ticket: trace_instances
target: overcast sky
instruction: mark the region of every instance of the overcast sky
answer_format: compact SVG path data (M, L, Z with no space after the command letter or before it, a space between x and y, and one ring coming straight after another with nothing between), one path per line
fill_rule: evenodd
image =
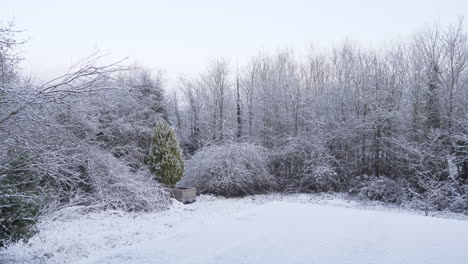
M299 54L305 51L311 43L321 48L328 48L348 38L361 44L374 46L383 42L406 38L425 26L437 23L444 25L456 21L460 15L468 19L468 0L393 0L389 1L367 0L358 1L334 0L310 1L300 0L241 0L231 1L211 0L173 1L129 0L125 1L113 0L77 0L73 1L59 0L0 0L0 20L15 20L18 29L26 30L24 35L31 38L24 48L25 69L28 73L45 78L56 75L81 58L97 50L110 54L109 59L129 57L129 63L137 63L152 69L161 69L165 71L171 84L179 74L193 75L203 70L210 59L221 57L228 59L232 65L241 64L260 51L271 52L279 49L292 48Z

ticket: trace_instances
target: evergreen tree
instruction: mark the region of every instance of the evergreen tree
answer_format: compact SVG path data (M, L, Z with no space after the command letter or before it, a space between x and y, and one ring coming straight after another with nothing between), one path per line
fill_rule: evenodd
M237 139L241 138L242 134L242 118L241 103L239 87L239 78L237 78L236 82L237 94L236 105L237 123L238 127L237 128Z
M151 169L154 173L156 179L164 184L173 185L179 181L182 177L184 172L184 163L182 154L174 131L165 121L159 121L156 125L152 139L152 143L150 153L150 163Z
M439 78L440 72L439 68L436 63L432 68L431 73L429 85L428 84L426 111L427 109L427 128L441 128L440 112L439 93L439 89L441 82Z
M0 170L0 248L7 246L10 243L31 237L36 232L34 227L42 205L46 196L43 188L44 182L41 181L41 176L32 169L34 159L27 153L19 153L16 151L8 151L11 158Z

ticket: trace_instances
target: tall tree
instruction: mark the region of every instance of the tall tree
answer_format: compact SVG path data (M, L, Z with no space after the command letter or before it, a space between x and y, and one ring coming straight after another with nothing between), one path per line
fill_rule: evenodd
M236 81L236 91L237 95L236 100L236 107L237 125L237 133L236 135L237 139L240 139L242 135L242 118L241 105L240 88L239 77L237 74Z

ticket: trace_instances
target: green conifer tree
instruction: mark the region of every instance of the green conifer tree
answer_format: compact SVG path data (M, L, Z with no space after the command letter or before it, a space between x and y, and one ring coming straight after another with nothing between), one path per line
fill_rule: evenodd
M164 184L173 186L182 178L184 171L184 161L175 132L165 121L161 121L156 124L152 139L152 143L150 153L150 166L157 180Z

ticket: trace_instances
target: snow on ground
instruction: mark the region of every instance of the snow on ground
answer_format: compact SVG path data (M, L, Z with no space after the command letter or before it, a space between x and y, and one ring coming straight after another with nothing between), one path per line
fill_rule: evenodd
M183 205L176 202L169 211L145 214L132 214L113 211L114 212L80 214L76 208L63 211L41 224L41 233L30 240L29 244L16 244L7 249L3 255L16 263L136 264L155 263L182 263L186 264L205 263L386 263L465 263L468 258L468 221L421 216L421 212L415 212L371 206L372 210L360 204L331 196L303 195L268 195L234 199L224 199L201 195L195 204Z

